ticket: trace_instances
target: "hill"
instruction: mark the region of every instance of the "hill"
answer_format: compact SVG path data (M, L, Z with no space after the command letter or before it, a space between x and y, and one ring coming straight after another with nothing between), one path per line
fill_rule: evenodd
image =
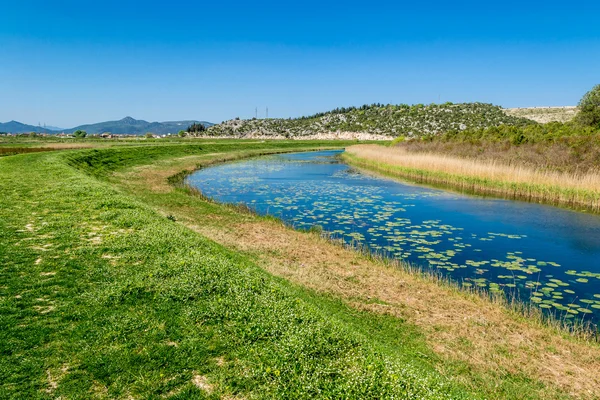
M70 129L64 131L67 133L71 133L77 130L84 130L89 134L97 134L105 132L109 132L115 134L144 134L148 132L156 134L161 134L176 133L186 128L193 123L200 123L206 126L212 126L210 122L190 120L182 121L150 122L143 120L137 120L131 117L126 117L117 121L109 121L92 124L83 125Z
M207 131L207 135L222 136L253 137L267 136L280 137L304 137L326 133L351 132L383 136L418 136L442 133L452 130L474 129L502 125L527 125L535 122L524 118L508 115L498 106L481 103L466 103L460 104L444 103L446 104L416 105L386 105L376 104L359 107L340 108L311 116L294 119L272 119L232 120L210 127Z
M78 130L84 130L89 134L98 134L108 132L115 134L129 134L140 135L149 132L156 134L178 133L194 123L199 123L207 127L215 125L206 121L187 120L181 121L151 122L143 120L137 120L131 117L127 117L117 121L109 121L91 124L82 125L69 129L53 129L24 124L16 121L12 121L5 123L0 123L0 132L16 133L14 134L35 132L40 133L58 133L63 132L68 133L72 133Z
M540 107L518 108L514 108L504 109L504 111L507 115L512 116L530 119L539 123L558 122L568 122L572 120L578 112L577 106L565 106L563 107Z
M32 132L43 133L58 133L51 129L42 127L24 124L14 120L6 123L0 123L0 132L17 133L28 133Z

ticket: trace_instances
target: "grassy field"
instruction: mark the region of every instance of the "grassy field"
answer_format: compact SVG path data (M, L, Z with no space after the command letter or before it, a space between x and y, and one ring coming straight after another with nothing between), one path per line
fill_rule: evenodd
M0 185L4 191L0 209L0 322L0 398L419 398L593 398L599 385L600 351L598 344L574 337L480 297L340 248L311 233L296 232L271 219L257 217L242 210L209 202L186 188L169 185L184 171L221 161L265 153L341 146L349 143L255 142L220 142L194 141L22 154L0 158Z

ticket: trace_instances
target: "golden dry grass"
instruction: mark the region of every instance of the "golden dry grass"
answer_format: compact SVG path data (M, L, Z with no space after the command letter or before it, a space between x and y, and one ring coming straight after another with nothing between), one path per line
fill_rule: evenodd
M401 147L386 147L378 145L356 145L346 149L348 161L356 163L361 166L408 178L415 178L420 182L429 182L486 194L505 195L509 197L582 207L600 211L600 171L582 174L574 174L540 170L517 165L507 165L492 161L473 160L430 153L412 153Z
M176 215L178 220L194 230L224 245L250 254L269 272L314 290L337 296L358 309L400 317L420 328L431 347L443 358L465 362L477 373L486 377L486 385L492 385L507 374L522 374L533 380L544 382L547 386L539 396L543 398L554 398L558 389L578 398L596 398L600 387L600 346L568 336L533 319L529 320L505 307L499 302L493 302L476 294L467 293L429 278L368 259L353 251L345 249L315 235L294 231L275 221L267 221L247 215L241 216L234 210L220 211L218 215L190 207L182 207L158 200L155 206L162 212ZM190 169L208 160L198 157L189 157L152 166L139 167L118 177L124 186L133 191L148 190L168 196L173 189L167 182L167 178L184 169Z
M572 174L549 171L542 171L515 165L506 165L493 161L486 162L445 156L438 154L411 153L401 147L385 147L377 145L355 145L346 150L349 154L391 165L396 165L410 168L432 170L457 175L481 178L498 181L553 186L600 192L600 173Z

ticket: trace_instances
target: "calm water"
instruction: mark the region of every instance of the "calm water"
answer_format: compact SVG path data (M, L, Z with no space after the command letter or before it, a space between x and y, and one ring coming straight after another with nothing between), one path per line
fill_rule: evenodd
M220 202L245 203L260 213L274 215L302 229L317 225L348 242L359 242L372 249L420 266L438 269L466 286L484 287L491 291L510 291L548 311L559 313L569 318L600 321L600 217L547 206L514 201L480 198L364 175L337 160L338 150L270 156L226 164L200 170L188 178L188 183Z

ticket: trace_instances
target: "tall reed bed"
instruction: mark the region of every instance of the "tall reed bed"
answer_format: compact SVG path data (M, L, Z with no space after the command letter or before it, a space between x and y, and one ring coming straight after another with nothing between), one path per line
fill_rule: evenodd
M357 145L347 148L343 158L351 164L393 176L401 177L421 183L441 185L471 193L484 194L564 206L600 213L600 173L594 172L575 174L539 170L516 165L507 165L492 161L471 160L431 153L411 153L400 147L385 147L377 145Z

